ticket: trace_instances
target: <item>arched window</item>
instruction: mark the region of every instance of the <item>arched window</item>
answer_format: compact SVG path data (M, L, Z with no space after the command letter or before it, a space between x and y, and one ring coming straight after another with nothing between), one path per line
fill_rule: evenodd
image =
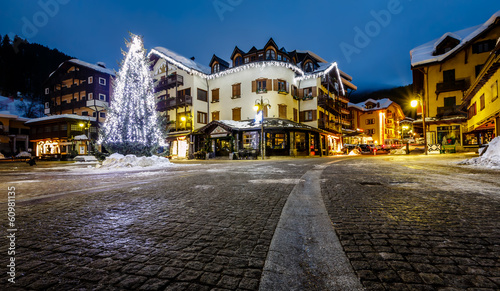
M306 72L311 72L315 69L313 69L313 64L310 62L309 62L305 64L305 68L304 68Z
M275 51L270 49L266 51L266 60L274 60L276 57Z
M243 57L239 56L235 58L235 66L238 66L242 64L242 58Z
M220 70L220 68L219 63L215 63L213 66L212 72L214 73L218 73Z

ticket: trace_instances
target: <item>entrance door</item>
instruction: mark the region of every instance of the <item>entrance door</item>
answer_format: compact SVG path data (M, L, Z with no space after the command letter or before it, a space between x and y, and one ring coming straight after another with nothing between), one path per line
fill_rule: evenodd
M228 139L216 139L215 142L215 152L216 156L229 156L229 154L231 151L231 141Z

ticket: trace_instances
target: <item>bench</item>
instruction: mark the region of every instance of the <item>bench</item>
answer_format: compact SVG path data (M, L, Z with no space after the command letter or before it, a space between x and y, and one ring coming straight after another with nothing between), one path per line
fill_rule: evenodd
M455 145L442 145L441 148L441 153L456 153L456 149Z

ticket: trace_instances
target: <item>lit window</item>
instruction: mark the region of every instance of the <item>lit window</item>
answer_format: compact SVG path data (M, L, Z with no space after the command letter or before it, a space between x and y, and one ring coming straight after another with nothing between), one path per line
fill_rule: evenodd
M91 77L88 77L88 83L91 84L93 83L93 76L89 76Z
M93 100L93 93L88 93L88 100Z
M45 88L45 94L48 95L49 93L49 88Z

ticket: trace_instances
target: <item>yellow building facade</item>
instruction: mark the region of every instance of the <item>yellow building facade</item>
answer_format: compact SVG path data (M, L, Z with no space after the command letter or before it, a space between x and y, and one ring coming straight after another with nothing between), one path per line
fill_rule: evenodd
M500 81L500 44L498 41L495 48L490 54L483 68L475 81L465 95L462 108L467 110L468 117L465 129L465 139L470 140L472 144L479 145L486 144L492 139L500 134L500 109L499 90L498 85Z
M415 98L422 100L426 118L427 144L451 145L469 147L474 147L473 139L465 135L468 131L467 124L467 114L462 105L466 92L476 80L482 68L496 44L496 40L500 37L500 10L484 23L480 25L451 33L446 33L440 38L419 46L410 52L411 57ZM422 123L422 119L414 121L417 125Z
M401 139L401 133L400 123L405 117L401 107L396 103L386 98L378 100L369 99L363 102L355 104L351 103L349 104L349 108L351 111L352 121L355 129L372 138L371 143L379 145L391 145L397 142Z

